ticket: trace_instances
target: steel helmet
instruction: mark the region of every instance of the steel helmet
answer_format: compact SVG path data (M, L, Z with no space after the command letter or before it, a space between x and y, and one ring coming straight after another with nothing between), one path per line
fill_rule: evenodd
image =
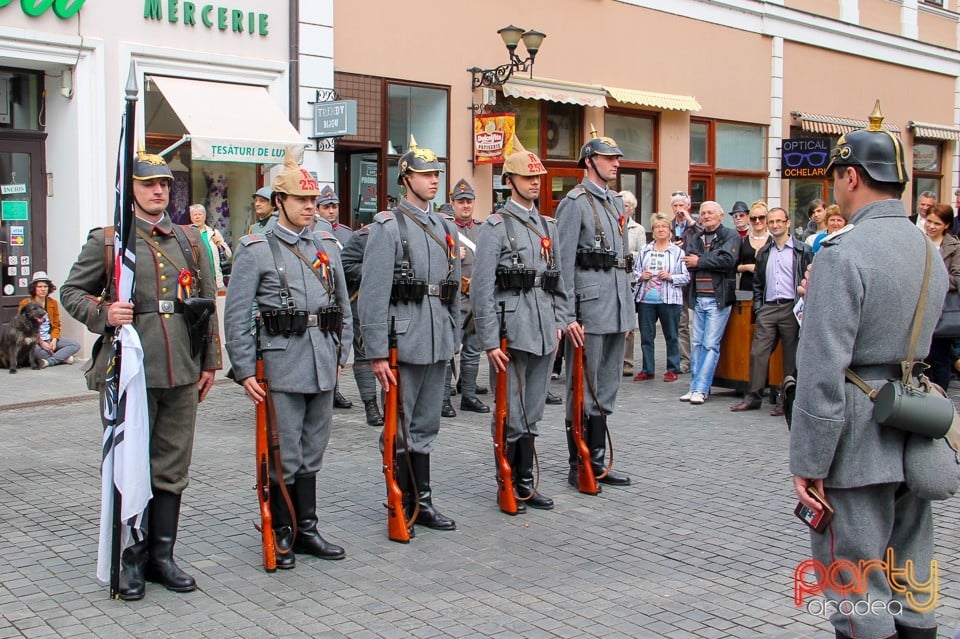
M409 149L401 155L398 161L398 170L397 185L403 185L403 176L411 172L423 173L438 172L443 171L443 167L438 160L436 155L432 150L424 148L419 148L412 134L410 140Z
M587 158L598 155L623 157L622 151L617 147L617 143L611 137L598 137L598 133L592 123L590 132L591 138L581 148L578 161L578 167L582 168L586 168L586 162Z
M829 176L835 166L861 166L875 182L904 184L909 180L905 165L902 142L896 135L882 127L883 116L880 110L879 100L877 100L867 128L850 132L840 137L830 156L830 162L826 170Z

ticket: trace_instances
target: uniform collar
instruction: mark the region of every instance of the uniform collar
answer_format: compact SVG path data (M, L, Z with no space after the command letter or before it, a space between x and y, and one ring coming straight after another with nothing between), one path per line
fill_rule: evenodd
M586 191L602 199L607 200L610 189L606 187L602 187L593 182L592 180L584 179L581 183Z
M405 198L404 198L399 201L398 205L404 212L417 218L422 222L428 222L433 217L431 214L431 206L429 202L426 210L419 208Z
M463 228L472 228L474 224L474 219L462 220L458 217L454 217L454 221L457 226Z
M536 213L536 207L534 206L529 209L526 208L511 198L507 200L507 202L504 208L515 214L522 219L532 219Z
M164 212L159 221L154 224L140 217L135 217L138 225L143 227L147 231L151 233L155 232L165 236L173 235L173 224L169 215Z
M900 199L884 199L872 202L862 207L852 215L849 221L850 224L859 224L869 219L901 216L905 216L904 204Z
M279 239L287 243L292 245L303 239L308 239L311 234L309 227L304 228L298 233L295 232L285 227L278 223L273 229L274 235Z

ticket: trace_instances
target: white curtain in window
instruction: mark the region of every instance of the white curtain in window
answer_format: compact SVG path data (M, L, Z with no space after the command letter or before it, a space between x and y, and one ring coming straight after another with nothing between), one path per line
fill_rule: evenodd
M760 126L723 123L717 123L716 128L717 147L716 158L717 169L754 170L764 170L764 158L765 128Z

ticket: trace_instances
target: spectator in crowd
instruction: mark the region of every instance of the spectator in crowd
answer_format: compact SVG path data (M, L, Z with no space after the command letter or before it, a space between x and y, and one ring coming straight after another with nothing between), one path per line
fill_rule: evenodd
M955 236L960 235L960 214L957 213L960 212L960 189L956 189L954 192L954 204L953 206L955 214L954 221L950 232Z
M822 240L832 233L846 225L846 220L841 213L839 206L835 204L830 204L826 210L826 229L807 239L807 243L811 248L814 256L819 250Z
M232 253L229 245L225 240L220 230L212 227L208 223L208 212L203 204L194 204L189 207L189 213L192 227L196 228L205 247L215 273L215 277L218 291L222 291L226 289L222 264L224 260L229 266Z
M682 260L685 252L670 241L670 217L656 212L651 219L651 226L654 239L640 250L634 269L634 277L637 282L635 298L641 336L642 362L642 371L633 378L637 382L655 378L654 340L656 335L656 323L659 319L666 343L667 369L663 379L666 383L676 381L680 363L679 341L678 336L680 313L683 306L684 286L689 282L690 276Z
M770 241L770 235L767 229L767 215L768 211L766 203L758 200L750 205L749 216L750 232L740 240L740 250L739 259L736 271L740 274L739 291L752 291L753 287L756 253Z
M808 220L807 228L803 238L812 247L813 238L819 233L826 230L826 203L821 199L814 199L809 203L807 208Z
M625 210L625 226L624 233L627 250L634 260L635 265L640 250L646 243L646 232L639 220L638 201L634 194L627 189L619 193L623 198ZM629 331L626 341L626 347L623 366L623 377L629 377L633 375L635 346L634 341L635 331Z
M935 204L928 209L926 217L925 228L926 235L938 249L949 277L947 290L955 292L960 284L960 240L948 233L954 221L954 212L951 206L944 204ZM930 367L927 372L928 377L946 391L951 378L951 366L953 359L953 339L933 337L930 347L930 351L925 361Z
M793 310L799 298L797 288L812 260L812 250L804 243L794 239L791 235L788 215L784 209L776 207L768 211L767 224L772 240L759 250L756 257L756 270L753 286L753 310L756 321L750 356L750 376L748 392L743 401L730 407L732 411L757 410L761 405L761 392L767 384L770 357L779 341L783 347L783 376L793 374L796 368L796 354L799 336L799 325ZM783 416L782 402L778 402L771 415Z
M693 311L693 318L691 340L691 368L692 378L689 392L680 397L680 401L687 401L694 405L703 404L709 394L720 353L720 344L735 298L735 277L741 238L736 232L722 224L723 209L716 201L706 201L700 207L700 230L686 242L686 255L682 259L691 274L691 281L687 291L687 304Z
M49 296L55 291L56 287L44 271L37 271L33 274L28 290L29 296L20 301L18 310L31 302L37 303L44 307L46 316L40 326L40 332L39 341L35 347L35 358L39 363L41 368L63 364L74 364L74 355L79 349L79 343L69 338L61 337L61 323L58 302Z
M264 186L256 191L252 196L254 215L254 222L247 228L247 234L260 233L264 233L275 225L279 215L272 203L272 189L268 186Z
M741 238L746 237L750 230L749 215L749 209L744 201L736 201L731 212L735 230L737 231Z
M673 241L679 247L686 252L686 241L700 230L699 224L693 217L690 211L692 203L690 196L685 191L675 191L671 196L671 207L674 215L673 228ZM681 310L679 326L680 354L680 373L690 373L691 342L690 337L690 315L685 294L683 307Z
M935 193L931 191L922 191L918 197L915 214L908 217L922 230L924 230L924 225L928 211L931 207L937 203L937 197Z

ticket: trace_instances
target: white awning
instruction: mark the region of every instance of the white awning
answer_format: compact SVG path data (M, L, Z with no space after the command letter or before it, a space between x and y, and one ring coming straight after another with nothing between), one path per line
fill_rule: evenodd
M696 112L701 110L701 106L695 97L691 96L604 86L604 88L609 96L618 102L626 104L633 104L666 110L672 110Z
M832 135L842 135L856 130L865 129L868 125L869 121L845 117L819 114L798 111L794 111L790 114L800 122L801 130L808 132ZM892 124L882 123L882 129L899 134L900 128Z
M915 121L908 121L908 128L912 129L915 138L923 138L941 140L947 140L960 141L960 127L951 125L937 124Z
M523 78L513 78L502 85L502 90L505 96L547 101L603 108L607 108L606 93L601 87L590 85L540 78L527 79Z
M189 133L182 141L191 141L191 156L193 160L266 164L282 163L286 147L294 147L298 155L308 143L290 123L277 104L263 87L157 76L150 76Z

